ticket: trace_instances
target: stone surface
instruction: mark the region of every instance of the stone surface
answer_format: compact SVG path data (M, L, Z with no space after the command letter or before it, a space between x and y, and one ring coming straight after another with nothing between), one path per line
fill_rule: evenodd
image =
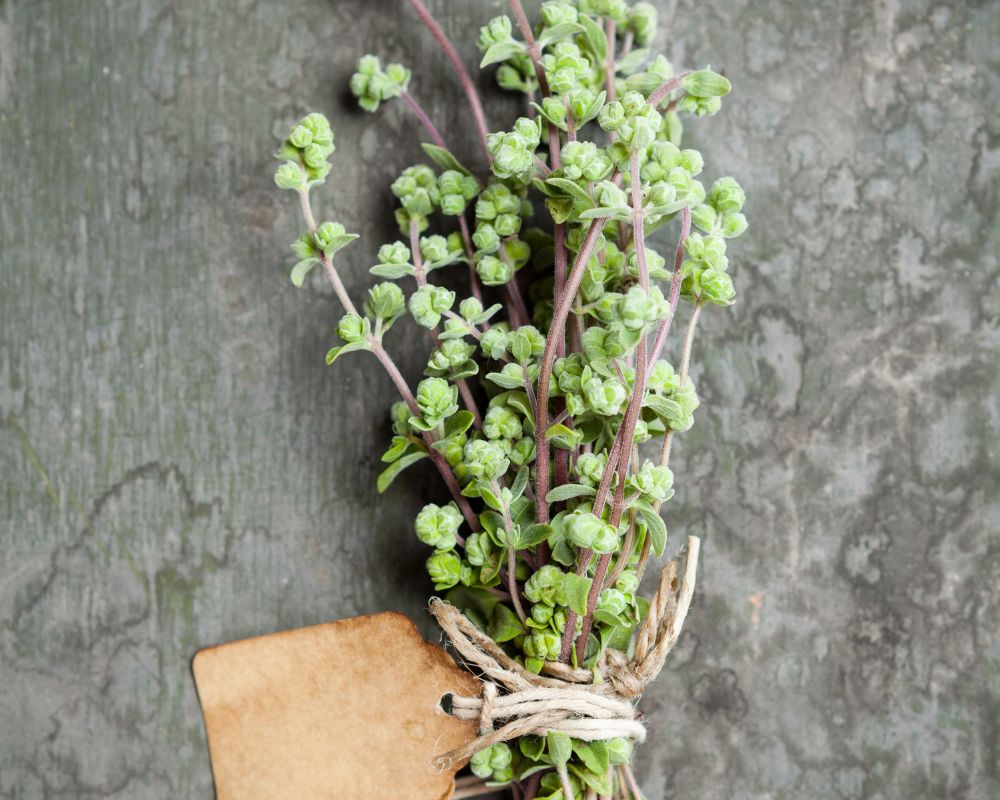
M371 48L418 67L414 87L461 154L475 158L460 97L430 39L401 0L183 3L131 0L116 2L0 1L0 452L0 798L210 798L212 779L188 661L204 645L365 612L397 608L419 619L429 590L409 521L425 495L439 491L433 475L415 469L381 500L372 487L387 427L363 393L388 401L392 388L372 360L323 367L337 305L318 279L301 292L289 285L286 245L297 231L296 211L269 178L276 137L300 112L317 107L335 117L339 157L321 202L367 239L343 259L348 285L358 295L377 243L390 234L388 181L419 154L418 133L398 103L372 117L350 109L344 89L356 55ZM672 664L645 701L654 729L637 767L649 798L990 798L1000 796L1000 600L998 230L1000 6L993 2L664 2L662 43L675 64L725 66L738 88L720 116L690 126L712 176L731 172L749 189L751 230L733 251L741 301L731 312L706 313L694 356L705 409L677 449L678 494L667 516L676 543L689 530L705 535L699 596ZM499 0L459 3L431 2L471 63L473 27L501 8ZM419 372L423 346L414 336L394 336L408 378ZM496 128L515 112L509 100L489 90L487 108Z

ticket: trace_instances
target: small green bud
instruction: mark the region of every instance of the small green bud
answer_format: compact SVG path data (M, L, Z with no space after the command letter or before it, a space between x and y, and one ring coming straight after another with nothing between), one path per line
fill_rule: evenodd
M379 263L394 265L404 265L408 263L410 259L410 250L403 242L397 241L389 244L382 245L378 252L378 257Z
M306 177L301 168L298 164L292 161L287 161L278 167L275 174L275 182L278 188L288 190L299 190L305 187L306 181Z
M439 235L433 235L428 237L421 237L419 244L421 254L425 262L432 263L446 260L449 255L448 243L446 237Z
M460 579L462 564L461 560L455 552L437 551L426 560L426 568L431 579L434 583L435 590L439 591L454 587Z
M468 442L465 447L465 456L466 466L470 475L474 478L489 482L499 479L508 469L509 461L506 457L502 448L494 442L481 439L475 439Z
M615 588L608 588L601 591L598 598L597 609L616 615L622 614L629 605L623 593Z
M439 550L450 550L454 548L456 541L456 535L464 518L453 501L445 506L438 506L434 504L425 505L417 516L415 525L417 537L424 543Z
M512 332L509 336L509 342L510 352L521 365L526 364L533 359L539 357L544 349L546 338L533 326L525 325Z
M575 465L575 471L578 478L581 483L595 487L599 485L605 469L607 461L607 452L601 452L599 453L584 453L579 456Z
M459 314L466 321L471 322L482 315L484 311L481 301L474 297L470 297L461 301L459 308Z
M489 558L494 548L488 534L484 533L473 533L466 540L466 557L473 566L483 566Z
M727 213L723 217L720 233L724 238L736 238L746 231L748 224L745 216L741 213Z
M578 15L577 9L570 4L561 0L550 0L543 3L540 10L540 14L542 22L545 27L549 28L568 23L577 23Z
M494 226L489 223L480 223L473 235L473 241L480 253L489 254L495 253L499 249L500 243L500 237Z
M513 278L514 272L513 266L492 255L485 255L476 263L476 271L484 285L491 286L502 285L507 283Z
M700 296L711 303L722 306L730 305L734 302L735 292L731 276L726 272L719 269L709 269L701 273L698 278L699 292Z
M522 425L519 415L506 405L493 405L489 409L483 422L483 433L490 440L505 439L516 439L522 437Z
M490 20L488 24L480 29L480 34L477 43L480 50L484 52L489 49L493 44L504 43L512 40L512 25L511 21L507 16L501 15Z
M556 632L546 630L532 632L525 640L523 646L524 651L527 656L539 659L543 661L558 661L561 649L561 638Z
M665 360L659 359L655 364L650 374L647 384L647 388L655 392L667 393L675 391L679 385L679 380L672 366Z
M381 320L388 325L402 314L405 308L405 300L402 290L395 283L383 282L369 288L368 299L364 306L366 314Z
M652 4L645 2L639 2L631 10L628 22L629 30L633 32L635 44L643 48L652 41L655 36L657 24L657 10Z
M351 344L361 341L365 335L363 318L357 314L347 313L341 319L338 325L337 333L344 342Z
M429 377L419 382L416 397L416 401L424 422L433 428L458 411L458 387L449 384L447 380L437 377Z
M615 585L615 587L627 597L633 597L638 587L638 578L635 569L624 569L620 575Z
M555 565L544 565L534 573L524 584L524 593L526 598L533 603L553 606L566 600L563 592L564 580L564 572Z
M647 459L640 470L628 478L628 485L639 493L644 501L650 504L657 502L662 503L672 496L673 473L666 465L655 465Z
M509 342L509 333L501 328L493 327L484 333L480 340L480 347L483 353L487 358L495 360L502 359L506 353Z
M444 288L428 284L421 287L410 297L408 305L410 313L421 326L428 328L435 328L439 323L442 315L450 310L455 300L455 293Z
M745 202L745 193L738 183L732 177L723 177L714 182L705 200L720 213L735 212L741 211Z
M439 347L433 351L428 361L427 375L449 375L452 371L466 367L475 351L475 346L460 339L443 340Z
M583 394L589 408L596 413L605 416L614 416L621 413L623 406L628 398L628 392L625 386L615 378L602 379L596 376L583 383Z
M596 553L612 553L617 548L618 540L617 532L614 527L589 511L578 509L571 514L566 519L568 537L572 544L579 548L591 549Z
M473 773L478 777L499 782L505 782L510 780L512 776L511 768L512 754L509 746L504 742L499 742L491 746L479 751L473 755L469 763Z

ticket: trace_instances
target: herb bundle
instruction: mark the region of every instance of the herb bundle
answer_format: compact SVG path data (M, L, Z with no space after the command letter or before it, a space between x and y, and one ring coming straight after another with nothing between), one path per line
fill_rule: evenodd
M307 229L291 247L298 259L290 276L297 287L319 265L345 308L327 364L352 351L369 351L383 365L402 397L391 409L394 435L376 485L382 493L401 471L420 461L431 461L452 495L447 505L427 504L416 517L416 536L433 550L425 565L437 591L523 668L534 675L587 670L598 683L609 651L628 653L650 603L637 590L650 557L663 555L668 534L659 509L674 494L670 458L673 436L690 429L699 400L688 370L695 330L704 307L732 305L735 292L728 269L727 242L745 231L744 192L729 176L703 187L701 153L680 147L683 115L715 115L731 85L711 69L675 73L666 59L645 50L656 34L656 9L619 0L544 1L539 24L530 25L519 0L480 30L481 67L495 65L498 85L526 96L525 114L504 130L490 132L473 82L450 42L420 0L409 0L451 63L467 98L488 171L478 175L460 163L410 90L411 71L366 54L349 84L361 107L374 113L383 101L400 97L431 139L423 147L431 163L406 167L392 186L402 240L381 245L372 273L379 278L359 310L343 287L334 257L356 237L335 221L316 222L310 194L329 174L335 138L326 117L312 113L294 127L279 150L276 184L297 194ZM472 755L471 770L492 785L509 783L524 798L640 797L630 766L631 742L623 737L586 741L555 732L498 742ZM407 312L427 331L431 352L422 381L409 387L383 344L394 323ZM661 356L683 298L688 309L679 362L671 364ZM431 281L435 270L461 265L469 269L467 298ZM646 237L670 224L676 247L665 257L652 248Z

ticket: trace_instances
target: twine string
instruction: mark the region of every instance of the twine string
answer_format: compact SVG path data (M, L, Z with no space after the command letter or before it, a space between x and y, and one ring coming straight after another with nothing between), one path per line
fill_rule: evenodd
M664 565L647 615L636 633L633 657L608 647L594 671L547 662L541 676L528 671L478 628L455 607L436 597L429 606L461 660L478 672L484 688L478 697L452 696L450 713L457 718L478 722L479 737L434 759L436 767L445 769L500 741L507 741L529 734L563 733L580 740L589 741L623 737L639 742L645 740L645 727L637 715L635 703L649 683L657 676L678 638L693 597L700 544L698 537L688 536L683 577L679 580L680 556Z

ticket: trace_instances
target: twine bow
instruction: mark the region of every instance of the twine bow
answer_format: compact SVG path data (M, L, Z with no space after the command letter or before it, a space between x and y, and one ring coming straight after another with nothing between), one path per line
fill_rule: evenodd
M563 733L586 742L624 736L639 742L645 739L645 728L633 703L662 669L667 655L676 643L693 597L700 540L692 535L687 540L683 579L678 583L679 557L665 564L646 617L637 631L633 656L608 648L596 671L575 668L560 663L546 662L541 676L528 671L467 619L457 608L435 597L429 607L461 658L482 677L483 691L479 697L452 696L451 714L460 719L479 722L479 736L468 743L433 759L436 767L444 769L496 743L531 734Z

